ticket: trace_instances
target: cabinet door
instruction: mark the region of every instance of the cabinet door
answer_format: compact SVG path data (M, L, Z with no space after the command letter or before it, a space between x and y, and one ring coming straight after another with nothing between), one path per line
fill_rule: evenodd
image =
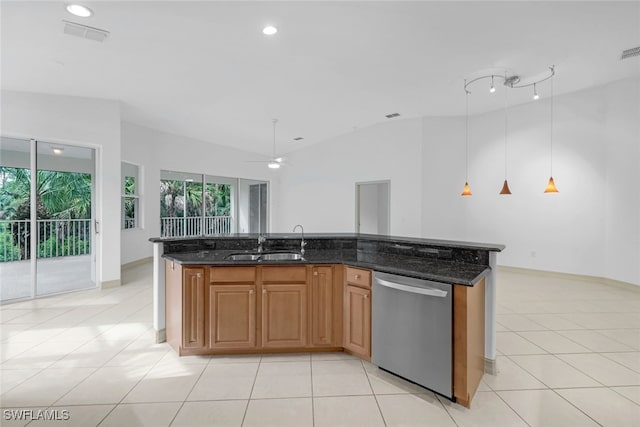
M333 268L329 266L320 266L312 268L311 293L311 317L312 345L317 346L329 346L333 344L333 326L334 320L333 309Z
M345 297L345 339L344 348L367 359L370 359L371 339L371 311L370 290L354 286L347 285Z
M208 320L209 330L208 343L210 348L217 349L239 349L254 348L256 343L256 304L255 285L246 285L210 285L208 297Z
M262 286L262 346L266 348L297 347L305 347L307 340L306 334L307 328L307 284L267 284Z
M184 268L183 273L183 322L182 347L186 349L205 348L205 335L204 292L205 288L204 283L204 268Z

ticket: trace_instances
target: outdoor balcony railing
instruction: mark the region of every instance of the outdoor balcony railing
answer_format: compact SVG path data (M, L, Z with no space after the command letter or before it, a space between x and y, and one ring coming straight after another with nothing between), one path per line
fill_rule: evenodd
M205 217L161 217L161 237L182 237L204 235L217 235L230 234L232 231L233 218L230 216L209 216ZM201 231L204 223L204 232Z
M91 219L79 219L57 220L37 220L38 242L37 258L48 258L91 254ZM29 259L32 253L31 244L31 226L29 220L0 220L0 262L18 261Z

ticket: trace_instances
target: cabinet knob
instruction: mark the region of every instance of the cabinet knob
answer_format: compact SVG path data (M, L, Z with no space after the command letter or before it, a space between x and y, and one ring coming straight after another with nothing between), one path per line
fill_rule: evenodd
M201 277L201 273L197 273L196 276L196 277L200 278Z
M252 295L254 294L254 291L253 290L249 290L249 294Z
M360 275L359 274L355 274L354 277L356 280L359 279L360 279Z
M316 271L314 271L313 274L314 276L318 276L318 272Z
M368 299L369 297L368 293L367 295L366 293L364 296L365 299Z
M265 290L264 288L262 291L263 294L266 294L267 292L266 288Z

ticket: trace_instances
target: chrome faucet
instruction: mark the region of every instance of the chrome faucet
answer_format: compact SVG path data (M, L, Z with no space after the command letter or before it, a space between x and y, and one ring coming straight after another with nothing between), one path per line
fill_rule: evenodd
M302 225L299 224L294 227L293 231L294 233L299 226L301 230L301 237L300 252L302 256L304 256L305 250L304 248L306 245L307 244L304 239L304 229Z
M263 252L263 243L267 242L266 241L266 237L264 235L260 234L259 235L257 241L258 244L257 251L259 253Z

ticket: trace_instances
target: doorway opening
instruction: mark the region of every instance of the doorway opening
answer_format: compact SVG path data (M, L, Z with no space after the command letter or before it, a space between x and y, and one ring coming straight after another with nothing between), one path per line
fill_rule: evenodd
M390 180L378 181L356 183L356 220L355 229L357 233L388 235L390 234Z

